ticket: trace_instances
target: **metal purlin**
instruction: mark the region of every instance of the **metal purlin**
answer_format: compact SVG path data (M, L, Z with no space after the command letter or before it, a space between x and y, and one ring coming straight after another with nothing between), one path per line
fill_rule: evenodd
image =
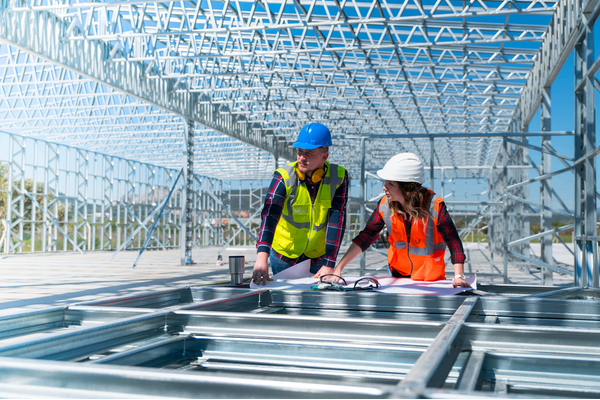
M512 287L488 285L485 289L498 296L399 296L371 293L338 293L258 290L211 286L172 289L84 303L0 318L0 382L5 390L20 390L20 394L48 389L47 397L72 394L80 388L105 397L121 393L176 397L225 397L374 398L514 398L515 393L528 397L565 398L586 398L598 394L600 363L598 289L543 287ZM27 336L46 328L46 334ZM315 342L315 334L326 339ZM22 336L17 343L10 339Z

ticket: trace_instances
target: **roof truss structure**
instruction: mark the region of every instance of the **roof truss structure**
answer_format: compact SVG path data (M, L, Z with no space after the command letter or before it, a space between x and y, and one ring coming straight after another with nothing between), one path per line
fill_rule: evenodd
M490 136L474 140L450 135L457 133L497 134L509 131L516 114L527 114L540 95L526 86L543 61L540 49L552 30L551 19L563 3L555 1L358 0L202 1L121 1L107 2L9 0L0 16L0 129L170 167L181 165L184 143L183 126L187 118L197 123L195 169L204 175L228 179L268 177L274 166L274 155L287 160L295 158L291 144L303 125L314 120L326 124L337 138L331 160L347 166L354 177L360 173L356 160L360 137L379 137L369 141L367 169L379 168L396 152L413 151L428 160L432 141L413 135L446 136L435 141L435 162L437 166L493 165L502 140ZM526 94L530 99L525 106L521 98Z

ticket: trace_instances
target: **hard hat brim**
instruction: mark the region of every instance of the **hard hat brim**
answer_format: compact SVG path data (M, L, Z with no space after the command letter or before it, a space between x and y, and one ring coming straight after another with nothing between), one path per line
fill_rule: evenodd
M377 175L384 180L388 180L393 181L396 179L393 179L388 173L387 175L383 169L377 171Z
M425 180L423 177L416 177L412 179L401 178L397 176L393 176L392 174L386 173L383 169L377 171L377 174L381 179L389 181L398 182L413 182L421 184L423 184Z
M309 144L305 143L295 142L293 145L294 148L307 149L314 149L322 147L326 147L331 146L326 144L324 145L321 144L317 145Z

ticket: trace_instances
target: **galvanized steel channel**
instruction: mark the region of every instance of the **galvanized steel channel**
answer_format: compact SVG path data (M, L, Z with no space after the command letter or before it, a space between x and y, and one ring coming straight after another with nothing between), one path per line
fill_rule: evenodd
M475 396L509 397L513 394L552 397L584 397L599 394L597 377L600 373L600 303L594 290L575 293L573 288L524 288L506 297L507 287L486 286L487 296L407 296L372 293L342 293L253 290L220 286L175 289L75 305L0 318L0 388L8 393L37 394L54 397L77 394L81 397L147 395L175 397L305 398L320 397L362 398Z

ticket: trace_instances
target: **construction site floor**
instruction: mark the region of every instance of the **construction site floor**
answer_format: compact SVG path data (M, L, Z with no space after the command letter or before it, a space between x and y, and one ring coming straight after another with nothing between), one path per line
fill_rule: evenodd
M21 313L50 307L71 305L77 303L167 289L209 284L229 280L227 261L229 256L245 255L246 277L250 276L256 257L254 246L225 248L215 247L196 248L193 252L194 265L180 266L180 250L150 251L144 253L135 269L131 268L137 256L138 251L122 251L109 263L112 252L89 252L83 255L78 253L41 253L0 256L1 275L0 282L0 316ZM485 244L465 243L467 258L465 271L468 275L477 271L479 283L504 284L504 278L495 275L502 274L503 266L502 260L497 256L493 259ZM528 274L523 266L508 264L508 284L539 285L541 281L539 269L531 268ZM366 274L387 275L385 249L381 248L380 252L370 251L366 253ZM572 270L572 255L561 245L554 248L555 263ZM572 276L553 273L553 285L570 285L573 281ZM360 258L357 257L343 272L348 275L358 275L360 268ZM539 245L532 244L531 254L540 256ZM447 277L454 274L451 264L447 261ZM224 261L223 266L216 263L219 251ZM344 253L346 248L341 249L339 259Z

